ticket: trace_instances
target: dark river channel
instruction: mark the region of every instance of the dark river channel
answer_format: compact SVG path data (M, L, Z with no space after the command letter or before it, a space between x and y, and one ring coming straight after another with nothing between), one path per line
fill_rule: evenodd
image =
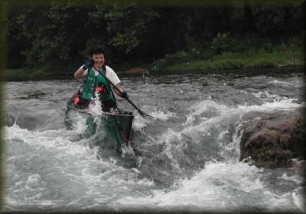
M117 98L119 107L134 113L134 137L130 148L126 148L121 155L112 150L103 149L101 144L95 136L80 137L85 128L85 124L81 122L71 130L66 129L64 119L67 100L77 91L82 82L71 79L61 80L10 82L3 83L3 90L6 108L4 125L1 129L3 139L5 143L3 165L6 173L5 190L5 211L51 212L92 211L127 212L139 211L146 212L160 211L203 212L218 211L235 212L239 211L262 212L305 212L304 196L300 193L306 189L301 185L305 178L289 168L268 169L255 167L239 161L242 118L244 114L254 111L265 112L290 111L305 105L305 75L299 70L289 70L283 69L278 71L226 72L203 74L188 74L156 76L151 74L146 81L140 76L122 77L121 81L131 100L144 112L151 115L154 119L143 118L125 99Z

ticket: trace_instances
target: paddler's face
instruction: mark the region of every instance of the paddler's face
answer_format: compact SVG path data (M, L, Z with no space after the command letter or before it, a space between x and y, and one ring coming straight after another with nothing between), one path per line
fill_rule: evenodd
M96 68L101 69L105 62L104 55L105 54L94 54L93 53L92 58L94 61L95 62L94 65Z

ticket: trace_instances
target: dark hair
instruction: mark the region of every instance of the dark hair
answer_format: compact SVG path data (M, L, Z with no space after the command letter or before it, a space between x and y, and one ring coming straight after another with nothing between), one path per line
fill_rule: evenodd
M101 46L98 46L96 47L92 49L91 49L90 53L90 57L91 57L95 54L101 54L105 55L105 51L104 50Z

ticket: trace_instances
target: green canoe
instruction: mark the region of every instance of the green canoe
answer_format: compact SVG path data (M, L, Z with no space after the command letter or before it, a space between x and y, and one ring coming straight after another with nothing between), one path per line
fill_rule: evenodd
M73 96L67 101L67 107L65 113L65 124L68 129L72 129L74 124L76 124L80 119L84 118L84 122L86 120L87 129L93 136L96 132L100 130L105 133L105 139L114 143L117 151L121 152L121 149L124 144L128 146L129 142L132 140L134 115L130 112L125 111L119 108L120 114L115 114L106 112L102 112L102 114L98 116L95 116L88 112L87 109L83 109L77 108L73 101ZM103 139L100 140L103 141Z

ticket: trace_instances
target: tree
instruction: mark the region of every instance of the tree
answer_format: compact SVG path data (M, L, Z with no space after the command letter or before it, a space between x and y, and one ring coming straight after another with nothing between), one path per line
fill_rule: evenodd
M140 5L130 2L122 2L118 4L102 1L95 2L95 5L83 4L70 0L65 1L55 0L46 4L30 3L32 4L16 5L8 4L6 21L7 25L6 35L10 68L15 68L25 65L36 67L50 65L53 69L55 65L62 66L67 66L75 63L77 65L88 56L89 49L96 45L101 45L106 49L107 61L116 65L122 65L126 62L134 66L142 61L149 63L157 59L176 52L192 50L195 48L205 50L210 48L214 38L229 33L233 39L237 38L244 40L250 32L254 39L268 40L272 39L276 42L280 40L288 40L301 32L304 26L294 23L301 23L301 19L304 15L303 7L294 2L299 0L288 1L285 5L278 5L276 0L261 1L249 0L228 0L226 5L222 5L219 1L212 1L208 4L203 4L198 7L152 6Z

